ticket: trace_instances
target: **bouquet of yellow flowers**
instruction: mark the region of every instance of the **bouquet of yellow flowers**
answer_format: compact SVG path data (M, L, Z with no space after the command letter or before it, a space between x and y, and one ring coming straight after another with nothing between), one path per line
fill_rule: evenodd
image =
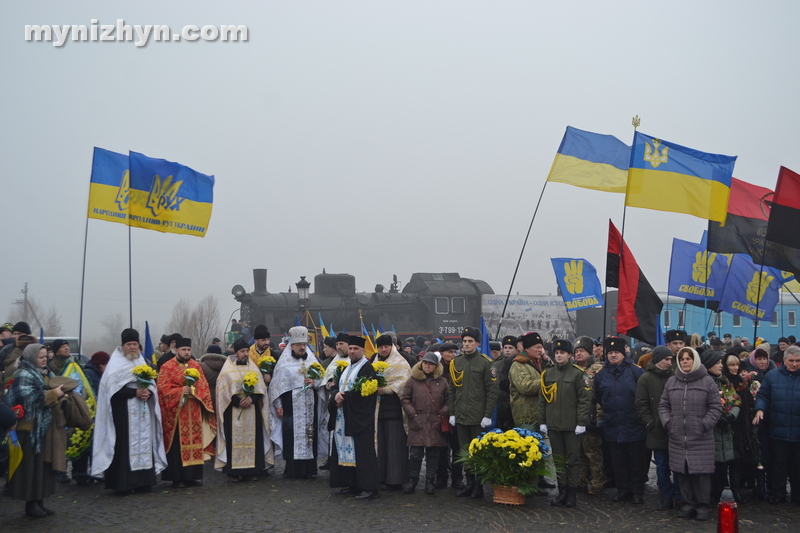
M257 364L262 374L267 374L271 375L275 365L277 361L270 355L264 355L259 358Z
M369 396L376 392L378 388L378 381L375 379L370 379L366 377L361 377L356 380L351 390L359 392L363 398Z
M385 371L389 368L389 364L383 361L375 361L372 365L376 373L376 379L379 387L386 387L387 382L384 376Z
M256 372L252 371L248 371L243 378L242 392L246 397L251 395L254 391L256 384L259 382L260 378Z
M149 386L154 384L157 377L157 371L146 364L142 364L135 367L132 371L133 375L136 376L137 385L141 389L147 389Z
M305 376L306 378L314 380L321 379L321 377L325 375L325 369L320 363L315 361L307 368L303 365L301 371ZM311 386L307 384L301 388L300 393L301 393L308 389Z
M184 386L193 387L196 382L200 379L200 374L198 370L193 368L187 368L184 373ZM181 407L184 405L186 398L185 394L181 400Z
M350 364L348 360L344 359L335 362L335 366L336 364L336 369L334 375L334 380L336 385L338 386L339 381L343 372Z
M543 458L550 454L550 447L545 443L541 434L522 428L516 428L503 432L499 429L486 433L472 440L467 448L462 451L457 461L463 464L484 482L490 482L495 485L517 488L522 495L537 494L539 477L551 473L544 467Z

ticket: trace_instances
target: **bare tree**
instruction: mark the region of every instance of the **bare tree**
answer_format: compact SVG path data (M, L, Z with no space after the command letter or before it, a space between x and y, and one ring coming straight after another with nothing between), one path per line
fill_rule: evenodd
M193 307L188 301L182 299L174 306L168 328L169 330L180 334L193 340L195 354L201 354L214 336L221 328L221 322L218 301L214 295L208 295Z
M64 331L61 317L54 304L46 309L32 297L28 297L24 303L15 304L10 308L8 320L13 323L20 321L24 321L30 324L33 328L37 326L43 329L46 336L52 337L62 335Z
M103 336L101 340L101 344L112 349L120 344L120 333L128 326L128 322L122 314L118 312L117 313L106 315L101 321L101 325L103 329Z

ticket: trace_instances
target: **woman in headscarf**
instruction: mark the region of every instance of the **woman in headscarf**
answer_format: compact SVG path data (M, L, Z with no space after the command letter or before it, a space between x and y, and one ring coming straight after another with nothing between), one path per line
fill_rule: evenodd
M740 490L746 481L759 480L759 485L763 485L763 466L759 475L756 468L760 464L759 452L753 429L752 422L754 415L753 409L755 400L751 391L751 375L744 379L740 374L741 363L737 355L725 355L722 373L733 386L741 400L739 415L732 426L733 432L734 463L730 470L730 484L732 493L737 503L744 503Z
M710 503L712 477L715 471L715 452L714 427L722 413L722 406L717 386L701 363L699 355L693 348L685 347L677 353L678 365L675 374L667 381L659 405L659 417L669 436L669 448L670 468L679 478L683 503L680 514L682 518L696 518L700 520L709 520L711 513Z
M43 451L45 447L45 435L52 422L51 408L64 394L61 386L54 389L48 389L50 373L47 367L47 350L43 345L35 343L27 346L23 351L21 360L13 378L6 400L10 406L22 405L25 415L17 424L17 433L23 453L22 461L9 481L10 493L14 499L26 501L25 514L36 519L56 512L44 506L43 500L55 492L57 474L52 467L52 463L46 462Z

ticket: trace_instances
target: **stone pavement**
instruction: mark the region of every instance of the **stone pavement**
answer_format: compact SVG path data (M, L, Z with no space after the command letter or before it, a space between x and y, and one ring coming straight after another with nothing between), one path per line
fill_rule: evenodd
M510 532L544 530L556 532L563 531L621 532L646 531L652 533L691 532L715 532L717 526L715 518L705 523L677 518L677 512L655 512L658 495L653 482L647 485L644 505L612 502L613 489L600 496L578 495L578 507L571 509L550 507L549 497L535 496L528 498L524 507L506 507L492 503L490 488L482 501L455 497L453 489L438 490L435 496L427 496L419 489L411 496L396 490L382 490L379 500L357 501L351 496L342 496L328 486L328 473L323 471L315 480L286 480L281 475L283 465L280 461L271 475L256 482L230 483L225 476L206 465L204 487L173 490L170 483L161 483L152 493L117 496L97 484L80 488L76 484L60 485L57 493L45 502L57 511L56 516L34 520L24 516L24 503L0 497L0 531L59 532L157 532L161 531L202 532L241 532L258 531L303 532L314 530L326 532L455 531ZM759 502L749 502L739 507L740 531L800 531L800 507L792 504L775 505Z

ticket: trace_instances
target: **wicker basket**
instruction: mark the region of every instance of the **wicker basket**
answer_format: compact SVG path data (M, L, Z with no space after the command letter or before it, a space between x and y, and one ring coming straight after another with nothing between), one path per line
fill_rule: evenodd
M493 490L494 495L493 498L494 503L506 505L519 506L523 506L525 503L525 498L519 491L517 487L511 487L496 485L494 485Z

